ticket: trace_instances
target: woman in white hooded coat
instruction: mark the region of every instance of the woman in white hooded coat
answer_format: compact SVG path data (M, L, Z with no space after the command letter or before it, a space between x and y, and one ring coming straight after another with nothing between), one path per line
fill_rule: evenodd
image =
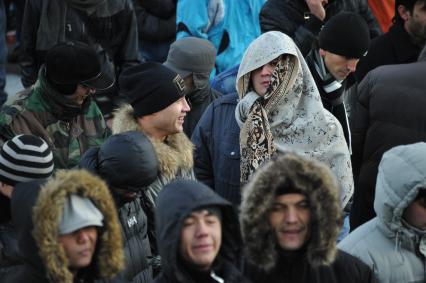
M251 43L244 55L238 71L237 80L237 89L240 100L236 109L236 118L241 129L240 136L241 158L241 183L246 183L255 170L277 153L293 152L322 161L328 165L335 175L339 183L341 191L341 202L342 208L346 206L353 193L353 180L350 156L341 126L334 116L323 108L317 87L302 55L291 38L280 32L272 31L263 34Z

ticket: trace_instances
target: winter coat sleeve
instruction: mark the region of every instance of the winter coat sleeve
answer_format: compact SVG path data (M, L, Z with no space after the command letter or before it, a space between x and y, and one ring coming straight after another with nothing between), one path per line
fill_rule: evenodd
M125 22L122 28L126 31L123 37L121 46L118 50L118 54L115 54L114 63L118 68L117 77L122 70L128 67L139 63L138 39L138 35L137 22L135 12L132 4L130 0L126 0L124 15Z
M312 45L322 26L323 22L314 16L312 16L308 19L304 21L304 16L301 11L291 5L286 1L283 3L279 1L274 1L268 0L261 10L259 18L260 18L260 22L262 33L274 30L283 32L292 38L304 56L308 54L311 49Z
M19 63L21 70L21 81L24 87L26 88L34 84L37 78L37 73L40 65L37 61L36 47L36 43L37 31L39 26L41 10L41 4L40 0L29 0L26 4L23 19L21 37L22 50L22 54L19 59Z
M211 104L206 110L195 128L191 139L195 146L194 159L194 168L195 174L197 179L212 188L214 188L214 180L212 163L210 153L212 149L212 144L211 144L213 140L212 136L213 108Z
M137 19L139 38L139 40L160 41L164 41L172 38L175 36L176 24L176 3L172 0L162 0L164 1L156 0L149 1L137 0L133 0L133 3Z
M358 86L358 99L356 108L354 113L351 125L352 151L352 163L354 178L357 181L362 163L364 144L366 133L368 129L369 123L369 107L370 91L373 84L373 74L370 72Z

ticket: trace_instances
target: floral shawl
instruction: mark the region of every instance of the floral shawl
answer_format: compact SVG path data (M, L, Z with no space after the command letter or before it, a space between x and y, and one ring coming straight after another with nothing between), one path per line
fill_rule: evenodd
M257 168L277 153L293 152L322 161L333 171L341 189L341 200L342 208L346 205L353 193L353 178L349 151L346 145L342 127L334 116L323 108L317 87L302 55L290 37L280 32L272 31L263 34L253 41L246 51L240 65L237 77L237 89L240 100L236 109L236 118L241 128L240 136L241 156L241 182L246 183ZM273 72L270 85L265 95L261 97L251 89L250 76L251 72L273 60L279 57L278 63Z

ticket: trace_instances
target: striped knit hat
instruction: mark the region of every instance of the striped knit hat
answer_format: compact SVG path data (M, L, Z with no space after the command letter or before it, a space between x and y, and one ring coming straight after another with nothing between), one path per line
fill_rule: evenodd
M31 181L37 179L42 179L47 178L52 174L54 167L52 151L44 140L34 135L18 135L5 143L1 149L0 156L0 181L12 186L16 185L18 183Z

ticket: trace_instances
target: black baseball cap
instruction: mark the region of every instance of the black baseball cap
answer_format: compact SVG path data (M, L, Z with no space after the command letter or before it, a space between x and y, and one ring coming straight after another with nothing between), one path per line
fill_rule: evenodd
M76 41L70 41L68 42L60 43L51 48L46 54L45 65L46 78L50 82L57 86L75 86L79 84L89 88L93 88L99 91L102 91L108 89L114 85L115 81L114 76L103 70L101 64L95 51L92 47L85 43Z

